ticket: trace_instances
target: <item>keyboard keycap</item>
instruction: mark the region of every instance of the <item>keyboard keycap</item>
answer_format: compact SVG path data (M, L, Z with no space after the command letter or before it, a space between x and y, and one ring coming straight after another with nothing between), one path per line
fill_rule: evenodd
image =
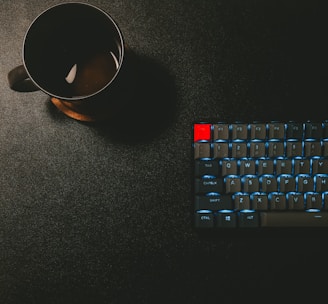
M242 180L242 191L248 193L258 192L260 188L259 187L259 179L257 175L245 175L247 176L243 176L241 182Z
M305 210L304 201L304 196L302 193L296 192L290 192L286 194L288 209L293 210Z
M283 175L279 175L277 179L278 181L278 187L280 192L284 192L284 193L297 191L296 190L296 184L294 176L290 174L281 174Z
M310 160L305 158L295 158L294 161L294 173L295 175L303 173L306 174L310 174L311 171Z
M321 173L325 173L328 174L328 159L320 158L315 158L311 160L312 166L312 170L313 174Z
M229 144L226 142L218 142L213 144L213 157L216 158L224 158L229 157Z
M239 176L233 175L229 175L224 179L224 183L226 187L225 188L225 192L228 193L233 193L240 192L241 190L241 177Z
M307 212L290 211L286 212L261 212L260 219L262 227L319 227L328 226L328 212Z
M242 158L247 157L247 143L245 142L235 142L231 144L231 156L234 158Z
M225 210L227 209L232 210L233 208L233 203L231 195L208 195L206 196L196 196L195 203L195 209L198 210L202 210L202 209L215 211L220 210Z
M291 174L293 173L292 168L292 160L290 159L280 158L282 159L276 159L275 162L276 173L277 175L284 174Z
M253 193L251 196L251 200L252 208L255 210L268 210L269 208L268 199L267 194L258 192L259 193Z
M239 216L238 221L239 227L244 228L255 228L259 227L259 213L255 211L244 210L239 212Z
M214 217L213 213L207 210L202 210L195 213L195 227L198 228L213 228L214 226Z
M235 210L239 210L250 209L250 198L249 194L240 192L242 193L236 193L234 196L234 202Z
M256 172L256 167L255 160L251 159L241 159L238 164L239 168L239 171L240 175L248 175L255 174Z
M280 156L284 156L285 154L285 147L284 142L275 140L276 141L269 141L268 146L268 155L269 157L273 157L275 158Z
M309 192L314 191L314 181L312 176L305 174L301 174L296 177L297 189L298 192Z
M201 124L194 124L194 142L201 141L201 140L208 141L211 139L211 124L199 123Z
M214 124L213 137L214 140L219 140L217 139L224 140L228 140L229 138L229 124Z
M194 155L195 159L204 158L210 158L211 154L211 148L209 143L195 143L194 146Z
M317 174L315 177L315 190L318 192L327 192L328 190L328 175L326 174Z
M286 144L286 156L288 157L292 157L303 156L303 150L302 148L303 144L301 141L289 140Z
M305 132L304 137L308 139L311 138L316 139L321 138L323 133L322 132L322 124L320 123L311 122L307 122L306 124L305 122L304 130Z
M238 173L238 169L237 160L231 159L225 159L220 162L221 168L222 176L231 175L235 175Z
M304 146L304 156L308 157L313 156L320 156L322 155L322 151L321 142L317 140L312 141L308 140L309 141L305 141Z
M322 156L327 157L328 155L328 140L326 139L322 141Z
M231 128L232 130L232 139L239 139L243 140L247 139L248 133L248 125L246 124L232 124Z
M324 121L322 124L323 130L323 138L328 138L328 121Z
M219 228L233 228L237 227L237 214L231 210L220 210L216 215L216 226Z
M259 175L268 174L273 174L274 172L274 163L273 159L269 159L267 158L265 159L261 159L257 160L258 172Z
M260 185L261 191L268 193L270 192L274 192L278 190L277 181L276 177L273 175L265 174L267 175L262 175L260 178Z
M266 138L266 124L260 123L253 123L255 124L251 124L250 129L250 135L251 139L257 139L262 140Z
M198 176L209 175L214 176L218 176L219 174L219 166L218 162L219 161L207 159L209 160L196 160L195 163L195 175Z
M268 138L271 139L284 139L285 135L285 124L277 122L273 122L268 124Z
M208 193L215 192L219 193L223 191L223 183L222 179L218 178L197 178L195 181L195 192L200 194L204 194Z
M286 201L286 197L284 193L278 192L273 192L269 194L269 198L270 210L284 210L287 208Z
M257 157L265 157L266 155L266 146L264 141L253 141L249 143L249 153L250 157L254 158Z
M302 123L290 122L286 124L286 138L289 139L302 139L303 137L303 125Z
M305 194L305 208L308 209L316 209L321 210L323 206L322 202L322 198L321 194L320 194L316 192L309 192Z

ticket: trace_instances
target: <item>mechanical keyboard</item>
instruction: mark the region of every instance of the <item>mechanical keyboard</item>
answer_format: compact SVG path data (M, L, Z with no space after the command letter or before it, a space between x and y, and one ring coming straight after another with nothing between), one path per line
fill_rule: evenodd
M328 227L328 120L319 122L309 121L298 122L294 121L245 122L195 122L192 126L193 182L193 205L194 227L205 231L225 228Z

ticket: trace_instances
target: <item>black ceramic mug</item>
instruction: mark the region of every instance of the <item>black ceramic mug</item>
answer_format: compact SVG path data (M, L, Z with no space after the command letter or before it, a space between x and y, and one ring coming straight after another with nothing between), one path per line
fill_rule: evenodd
M23 45L23 64L16 67L8 73L9 88L21 92L27 92L41 90L51 97L51 101L62 111L69 116L82 120L94 120L95 118L92 112L95 107L99 109L99 103L110 102L110 92L118 81L123 62L125 49L122 33L117 24L110 15L99 8L89 4L77 2L70 2L52 6L36 17L27 30Z

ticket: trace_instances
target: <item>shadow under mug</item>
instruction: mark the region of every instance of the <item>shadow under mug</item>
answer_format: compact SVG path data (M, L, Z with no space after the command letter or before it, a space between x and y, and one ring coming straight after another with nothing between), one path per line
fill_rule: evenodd
M8 80L10 88L19 92L28 92L40 90L49 95L52 102L58 109L70 117L82 121L93 121L103 119L106 115L106 110L111 102L115 102L111 98L117 86L119 75L122 68L125 51L123 37L120 29L111 16L102 10L92 5L78 2L72 2L55 5L49 8L36 17L27 30L23 45L23 64L16 67L8 73Z

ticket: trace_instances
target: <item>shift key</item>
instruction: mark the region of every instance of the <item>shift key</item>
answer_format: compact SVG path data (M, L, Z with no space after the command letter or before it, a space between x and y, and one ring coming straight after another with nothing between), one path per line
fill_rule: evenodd
M223 180L220 178L196 178L195 181L195 193L203 194L213 192L221 193L223 190Z

